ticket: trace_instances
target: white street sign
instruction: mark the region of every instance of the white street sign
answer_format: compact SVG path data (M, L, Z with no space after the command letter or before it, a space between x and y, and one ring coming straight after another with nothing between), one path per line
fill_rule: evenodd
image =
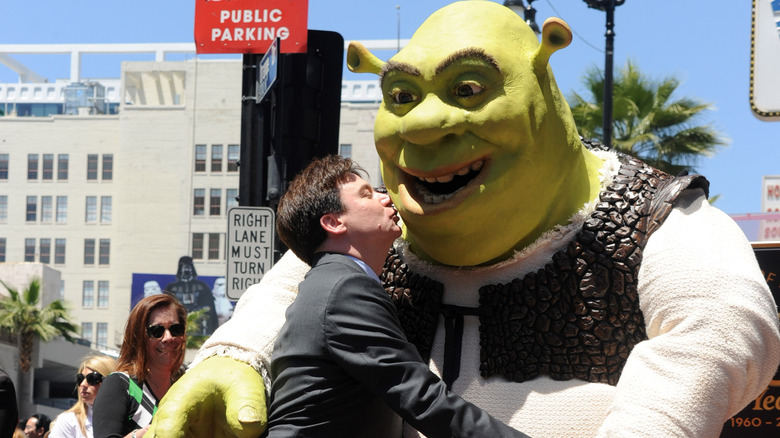
M226 293L227 297L233 300L237 300L249 286L258 283L273 264L274 254L274 243L275 221L274 211L267 207L232 207L228 213L228 221Z

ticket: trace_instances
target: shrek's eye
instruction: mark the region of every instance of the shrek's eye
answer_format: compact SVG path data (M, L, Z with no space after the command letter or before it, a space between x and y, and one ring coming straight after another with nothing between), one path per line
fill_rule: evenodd
M417 96L416 96L410 92L405 90L396 89L390 92L390 96L395 104L404 104L414 102L418 100Z
M468 97L480 94L484 89L484 88L474 83L459 83L454 89L454 93L456 97Z

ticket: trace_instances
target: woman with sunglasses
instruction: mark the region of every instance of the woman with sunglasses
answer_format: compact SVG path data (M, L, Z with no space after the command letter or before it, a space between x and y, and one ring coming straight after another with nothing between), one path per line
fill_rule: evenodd
M93 438L93 405L104 378L116 369L116 360L108 356L96 354L92 354L83 358L76 376L76 387L78 400L71 408L58 416L50 431L49 438Z
M158 404L173 383L180 375L186 347L186 310L175 297L164 293L145 297L138 302L128 317L116 372L106 377L95 404L94 427L96 438L140 438L144 436Z

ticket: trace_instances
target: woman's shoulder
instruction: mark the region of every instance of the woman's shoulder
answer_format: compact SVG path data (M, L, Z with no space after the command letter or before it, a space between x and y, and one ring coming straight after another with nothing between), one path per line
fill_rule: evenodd
M67 411L58 415L52 424L50 438L66 438L74 436L79 436L81 435L73 435L79 427L76 415L73 411Z
M131 381L138 385L136 379L126 373L122 372L113 372L104 378L99 394L106 390L113 392L117 390L126 391L130 385Z

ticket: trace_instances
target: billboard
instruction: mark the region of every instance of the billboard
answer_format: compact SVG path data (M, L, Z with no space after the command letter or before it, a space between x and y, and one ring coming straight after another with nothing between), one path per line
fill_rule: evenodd
M751 44L750 106L755 116L763 120L780 120L780 0L753 0Z
M750 403L740 412L728 420L724 425L720 438L742 438L746 437L757 438L777 437L780 424L780 368L764 390L754 401ZM764 277L776 303L780 301L780 243L753 243L754 252Z
M141 273L132 273L131 296L131 309L145 296L163 293L168 293L177 297L187 310L189 312L205 309L204 314L200 321L200 331L189 334L209 335L232 316L234 305L226 296L226 287L225 276L198 276L191 258L186 256L179 258L179 263L175 274Z

